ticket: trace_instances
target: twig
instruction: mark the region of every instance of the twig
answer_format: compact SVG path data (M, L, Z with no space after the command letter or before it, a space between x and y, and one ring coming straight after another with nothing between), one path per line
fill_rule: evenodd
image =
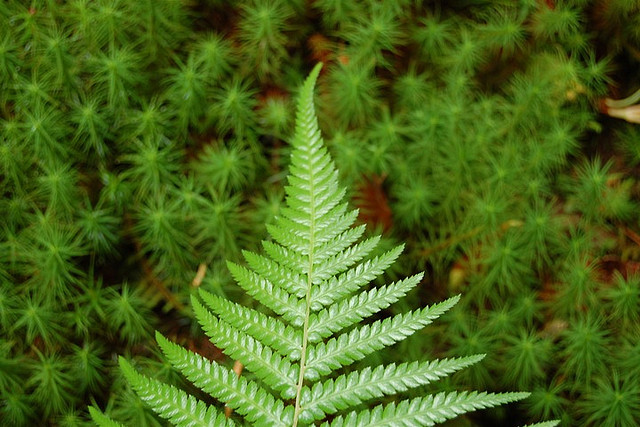
M625 235L629 238L639 246L640 246L640 235L635 232L627 227L623 227L622 229Z
M191 285L196 288L200 286L206 274L207 269L207 265L205 263L201 263L200 265L199 263L198 269L196 275L192 281Z

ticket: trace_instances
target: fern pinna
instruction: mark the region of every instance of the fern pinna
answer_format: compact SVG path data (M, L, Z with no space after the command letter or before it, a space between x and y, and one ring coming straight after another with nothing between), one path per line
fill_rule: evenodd
M212 342L229 356L242 362L257 380L236 375L232 370L174 344L158 333L157 340L167 359L195 385L230 407L251 424L265 426L294 426L321 423L332 426L432 425L463 413L525 398L529 393L445 392L362 409L360 404L426 384L480 361L484 355L371 367L340 375L337 370L364 358L371 353L404 339L431 322L457 303L459 295L435 305L367 323L360 323L366 318L390 306L417 285L424 275L418 274L385 286L362 291L362 287L383 273L402 252L402 245L376 257L368 256L379 242L379 236L358 241L364 232L364 225L352 227L358 211L348 211L344 189L338 185L338 173L323 143L318 126L313 103L313 91L321 67L319 63L303 85L299 97L286 203L274 225L267 227L273 241L263 241L264 255L245 251L246 267L230 262L228 266L236 281L247 293L274 313L270 315L237 304L205 291L192 301L195 314ZM176 388L141 375L122 357L119 362L125 376L139 395L161 416L178 425L233 425L237 423L217 409ZM94 420L99 423L105 417L93 408Z

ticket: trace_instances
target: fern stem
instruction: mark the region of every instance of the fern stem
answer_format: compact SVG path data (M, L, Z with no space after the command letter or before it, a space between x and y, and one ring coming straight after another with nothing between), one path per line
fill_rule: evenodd
M306 301L306 309L303 328L299 376L296 391L296 398L292 426L297 427L301 409L301 396L304 383L304 377L306 369L307 349L309 338L309 326L311 307L311 291L313 283L314 260L316 221L316 198L315 173L313 165L309 165L309 208L309 240L307 278ZM316 79L323 64L317 64L311 73L300 94L299 111L300 116L296 118L299 122L296 126L296 138L306 133L319 132L312 100ZM307 146L295 147L297 151L303 151L313 152L313 144L318 143L312 138L305 138ZM306 153L308 162L311 158L310 153ZM297 154L293 152L292 159Z
M293 427L297 427L298 423L298 419L301 412L301 407L300 403L301 399L301 394L304 384L304 377L306 365L307 347L309 335L309 328L311 289L311 279L312 263L310 260L310 268L308 278L308 287L306 297L306 315L304 320L302 344L299 375L298 382L296 388L296 397L293 421ZM312 260L312 254L308 257Z
M311 296L312 280L314 260L315 212L315 197L313 185L313 179L310 179L311 187L310 193L311 197L310 204L311 208L310 217L310 233L309 254L308 256L309 260L307 276L306 305L306 310L303 329L302 345L301 354L299 375L296 392L296 397L293 421L293 427L297 427L299 416L301 412L301 394L304 384L304 376L306 368L307 346L309 339L309 325L311 301Z

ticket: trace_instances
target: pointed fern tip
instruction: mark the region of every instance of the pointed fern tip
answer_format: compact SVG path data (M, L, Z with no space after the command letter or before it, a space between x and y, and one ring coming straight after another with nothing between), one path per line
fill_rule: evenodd
M323 62L318 62L314 67L310 73L307 79L314 82L316 81L323 66Z
M310 73L305 80L300 92L297 111L300 111L302 106L307 102L311 101L316 82L323 64L322 62L318 62L314 67Z

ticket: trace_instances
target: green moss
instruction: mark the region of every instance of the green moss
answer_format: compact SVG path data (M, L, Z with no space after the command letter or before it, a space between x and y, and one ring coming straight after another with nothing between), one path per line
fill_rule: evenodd
M621 98L639 89L640 9L635 1L457 1L253 0L238 5L219 1L13 0L0 2L0 417L13 425L87 423L87 406L93 398L108 414L135 425L158 424L145 408L129 401L121 386L97 379L114 377L112 354L130 354L155 371L157 354L147 350L154 326L214 358L220 355L201 342L186 304L196 284L220 295L239 296L221 260L239 260L242 248L258 249L283 195L293 121L290 104L304 77L319 60L326 64L318 80L319 117L329 148L363 222L384 227L383 243L405 241L408 248L397 269L430 273L406 307L465 292L464 314L454 314L447 327L407 343L413 354L445 355L464 350L495 353L497 358L454 380L470 387L527 388L535 392L520 412L522 424L558 416L565 425L622 423L637 414L637 401L628 397L637 389L638 293L638 171L640 147L639 125L603 116L604 98ZM77 376L78 389L68 387L68 375ZM383 360L394 360L396 351L382 353Z

